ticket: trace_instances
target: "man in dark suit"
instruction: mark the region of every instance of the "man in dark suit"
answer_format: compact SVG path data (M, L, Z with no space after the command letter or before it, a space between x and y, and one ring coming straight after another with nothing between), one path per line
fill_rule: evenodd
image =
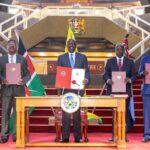
M75 40L71 39L67 42L68 53L66 53L62 55L61 54L58 58L57 66L60 66L74 68L81 68L85 69L85 78L83 82L83 84L88 84L90 79L90 75L88 65L87 57L84 55L77 52L75 52L76 47L76 43ZM63 111L62 114L62 142L69 142L70 130L70 126L71 122L70 118L70 114L67 113ZM75 140L75 142L80 142L82 137L81 136L81 122L80 109L73 114L74 136ZM63 93L61 94L64 94L68 92L72 92L78 94L78 90L71 90L65 89ZM80 96L83 96L84 92L83 90L80 90L79 93Z
M8 55L7 55L0 57L0 78L2 82L2 90L1 94L2 106L2 119L1 136L0 143L5 143L8 141L9 135L9 122L11 110L12 107L13 109L13 111L16 112L15 99L13 99L17 96L25 96L25 90L24 88L26 83L30 78L29 72L28 72L26 60L20 55L17 55L17 42L14 40L12 39L8 41L7 47L8 51ZM9 84L9 83L6 79L6 64L9 63L20 63L21 65L21 76L19 80L18 84L14 85ZM16 113L14 113L14 120L13 124L14 128L14 133L12 133L12 138L15 143L16 139Z
M107 95L113 94L112 93L112 89L111 89L113 84L112 77L112 71L125 71L126 73L126 81L125 79L126 87L126 93L128 94L128 98L126 100L126 132L128 132L133 125L133 121L129 110L130 98L132 95L132 82L133 82L135 78L134 76L134 72L135 68L133 60L129 59L124 56L124 45L120 44L117 44L115 48L116 53L116 57L109 59L106 64L105 69L104 76L103 76L106 83L107 89ZM115 139L111 138L110 141Z
M150 84L146 84L145 81L142 86L142 90L141 88L142 92L143 104L143 108L144 124L144 135L143 135L144 137L142 141L142 142L146 142L150 141ZM149 73L146 69L145 71L145 64L150 64L150 55L148 55L144 56L141 60L141 61L138 73L139 73L140 76L144 78L144 77L149 75Z

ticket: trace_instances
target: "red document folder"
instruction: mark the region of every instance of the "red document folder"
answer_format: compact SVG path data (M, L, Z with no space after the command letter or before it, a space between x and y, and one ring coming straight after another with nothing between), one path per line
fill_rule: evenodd
M112 88L112 92L125 93L126 91L126 83L125 85L126 73L123 71L116 71L112 72L112 79L113 83Z
M145 76L145 84L150 84L150 63L146 63L145 65L145 69L148 73L149 74Z
M71 75L72 69L67 67L62 67L58 66L57 69L56 78L55 87L57 88L61 88L70 89L71 77Z
M21 67L20 63L7 63L6 66L6 79L8 82L8 84L18 84L19 81L21 76Z

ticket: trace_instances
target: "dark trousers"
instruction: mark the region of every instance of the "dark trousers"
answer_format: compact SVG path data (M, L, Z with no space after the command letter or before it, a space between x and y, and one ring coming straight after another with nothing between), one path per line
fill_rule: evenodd
M70 134L71 117L71 115L67 113L63 111L62 114L62 139L65 140L69 140ZM73 116L73 122L74 136L75 140L80 140L81 138L81 123L80 108L79 110L72 114Z
M143 95L143 109L144 123L144 138L146 138L150 139L150 94L146 94L148 95Z
M25 96L25 93L19 93L15 92L20 90L17 89L21 87L15 85L11 85L6 87L3 88L5 89L2 89L2 98L1 96L2 102L2 120L1 124L2 122L1 133L3 138L7 138L9 135L9 123L11 111L12 107L13 109L13 121L11 122L13 127L13 129L14 129L12 134L15 135L16 133L16 104L15 97L18 96Z
M128 133L133 126L134 125L134 121L133 120L129 109L130 101L130 97L126 99L126 132Z

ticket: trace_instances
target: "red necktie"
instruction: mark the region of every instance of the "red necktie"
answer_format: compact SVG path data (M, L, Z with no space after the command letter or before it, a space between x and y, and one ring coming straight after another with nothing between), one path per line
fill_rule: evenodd
M120 58L118 64L119 71L123 70L122 69L122 60Z

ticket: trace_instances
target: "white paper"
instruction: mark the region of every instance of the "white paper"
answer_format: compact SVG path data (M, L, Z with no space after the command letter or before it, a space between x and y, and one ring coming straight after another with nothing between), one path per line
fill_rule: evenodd
M71 89L84 89L83 80L84 82L85 76L85 69L80 69L74 68L73 70L72 68L71 82Z

